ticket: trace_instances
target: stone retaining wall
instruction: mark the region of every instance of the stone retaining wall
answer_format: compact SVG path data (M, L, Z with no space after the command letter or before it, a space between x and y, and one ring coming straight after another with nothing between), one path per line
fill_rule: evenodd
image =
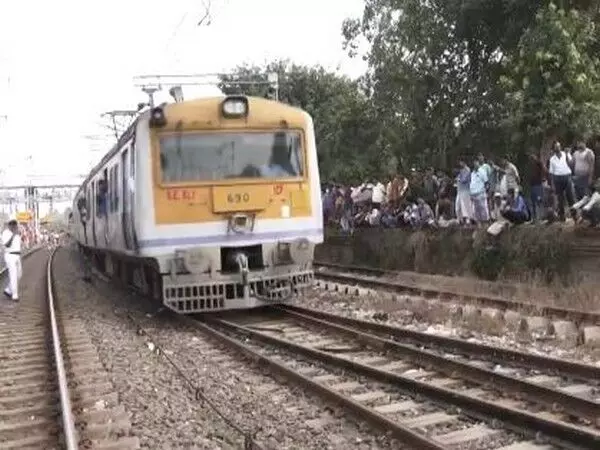
M325 242L316 249L316 259L343 264L371 266L392 270L399 270L448 275L473 275L486 280L509 279L524 281L534 278L546 281L569 284L581 275L596 274L600 271L600 232L583 230L558 224L550 225L522 225L503 232L499 237L494 238L484 231L462 230L413 231L400 229L369 229L357 230L353 236L347 236L334 229L326 230Z

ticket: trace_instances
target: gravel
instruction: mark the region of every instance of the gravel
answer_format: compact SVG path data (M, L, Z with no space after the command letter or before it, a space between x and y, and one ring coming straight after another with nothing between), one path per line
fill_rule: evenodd
M298 305L322 310L328 312L365 320L376 320L387 324L400 326L423 332L463 339L475 342L558 358L575 360L579 362L600 366L600 356L597 351L581 346L574 348L565 348L541 335L533 338L526 338L503 327L501 333L494 325L493 321L486 322L487 326L481 326L484 321L480 318L474 323L468 320L454 321L449 312L453 309L447 306L441 307L439 303L421 298L411 297L412 308L407 306L408 302L394 302L386 296L368 295L360 297L315 288L303 299L297 301Z
M377 406L390 405L408 402L415 402L409 408L386 416L396 422L405 422L434 413L448 413L455 417L450 420L414 428L417 431L430 437L444 435L450 432L469 428L477 423L484 424L463 414L459 409L431 402L427 399L388 384L376 381L369 377L362 376L342 369L301 356L292 351L283 351L276 346L264 345L255 341L251 341L247 344L263 354L267 354L283 364L297 370L301 370L314 380L320 376L319 382L330 385L339 385L345 383L358 384L347 388L346 394L359 394L385 392L385 396L368 402L369 406ZM483 440L471 441L463 444L460 448L479 449L497 448L519 440L519 436L512 431L497 429L498 433ZM351 347L353 343L352 339L335 338L327 332L321 335L318 331L313 335L318 343L319 335L324 340L337 341L331 346ZM293 337L284 335L285 338L293 342L311 346L315 346L315 341L306 341L308 335L297 334ZM365 360L375 356L378 352L365 351L352 353L351 360ZM308 332L312 328L294 324L294 333L299 333L300 327ZM476 387L469 383L463 383L463 389ZM413 374L419 370L414 365ZM390 358L388 362L400 360ZM382 355L381 359L389 359Z
M209 407L194 399L194 393L163 356L153 351L158 343L163 350L225 415L243 429L256 434L257 441L267 449L384 449L392 447L380 432L371 430L343 416L343 412L331 409L318 398L272 377L195 330L185 329L176 321L160 315L150 303L95 278L91 285L82 281L78 254L72 248L58 250L55 261L56 293L62 308L66 308L84 321L123 406L131 415L134 435L139 436L143 449L220 449L243 448L243 436L232 428ZM135 316L149 332L149 337L138 334L128 315Z

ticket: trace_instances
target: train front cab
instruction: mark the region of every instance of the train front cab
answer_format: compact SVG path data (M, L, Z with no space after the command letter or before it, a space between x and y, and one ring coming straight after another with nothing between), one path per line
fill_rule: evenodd
M311 285L313 280L312 259L314 245L304 238L290 242L273 242L248 245L209 247L178 251L175 258L170 261L174 274L163 275L163 288L164 304L172 310L182 313L204 312L217 310L250 308L268 304L283 303L298 295ZM290 258L291 248L296 248L300 257L294 261ZM179 261L183 267L179 267Z
M322 214L316 151L312 121L306 112L266 99L226 98L170 105L164 112L166 124L155 129L152 137L154 237L143 244L155 250L158 244L174 249L170 255L156 251L162 279L163 301L167 307L180 313L192 313L221 310L251 308L266 304L286 302L312 285L314 247L323 240ZM245 104L246 114L227 113L228 100L233 111L240 111ZM191 124L189 117L196 117Z

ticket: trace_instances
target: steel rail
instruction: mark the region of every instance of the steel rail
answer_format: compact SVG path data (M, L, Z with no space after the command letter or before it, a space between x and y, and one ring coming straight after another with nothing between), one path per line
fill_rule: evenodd
M536 369L550 371L566 376L574 378L595 379L600 380L600 366L596 366L557 358L500 347L429 333L422 332L398 326L347 317L310 308L293 305L280 305L274 308L286 311L293 311L319 318L335 323L373 332L402 341L412 343L416 345L427 345L458 353L464 353L476 356L481 359L506 363L525 363Z
M512 393L518 393L531 402L543 404L553 410L560 410L578 417L582 417L594 423L600 424L600 405L594 401L573 395L531 382L459 361L447 358L427 349L418 348L402 343L368 334L356 328L351 328L346 325L341 325L318 318L313 317L309 314L283 310L290 318L310 323L319 329L328 328L336 332L344 334L366 345L370 345L379 350L395 352L410 360L414 364L429 366L440 372L452 377L457 375L462 378L483 386L493 383L497 390L506 389Z
M315 277L344 283L361 285L376 289L389 290L399 293L411 293L424 296L437 296L449 298L459 298L473 303L497 308L503 310L513 309L526 311L546 316L572 320L578 323L600 323L600 312L592 311L584 311L570 308L566 308L528 302L524 302L490 294L463 293L458 289L428 285L424 286L419 281L388 280L368 278L355 274L346 274L338 272L315 270ZM314 267L322 267L350 272L365 272L375 276L388 275L399 276L403 273L362 266L347 266L334 263L322 262L314 262Z
M277 338L260 331L227 320L206 318L208 322L237 334L253 337L268 344L285 348L290 351L331 364L344 369L367 376L382 382L389 383L409 392L419 392L428 397L447 405L454 405L464 409L466 414L481 418L501 421L518 431L532 435L536 432L541 432L548 436L553 443L571 448L597 448L600 444L600 433L593 430L553 419L545 418L531 412L496 403L490 400L475 398L457 391L400 375L361 363L345 359L332 354L281 338Z
M442 450L446 447L430 439L426 436L418 433L407 427L401 425L347 397L321 384L266 356L233 338L221 332L212 324L200 322L190 317L183 316L180 320L189 325L198 329L216 339L219 343L224 344L236 351L240 352L253 362L275 372L304 387L311 389L334 404L341 405L378 428L388 431L395 437L418 450Z
M68 450L78 450L78 442L73 415L69 392L68 383L61 346L60 338L55 309L55 305L53 292L52 271L52 266L56 249L55 247L48 260L46 273L47 279L47 289L48 305L50 316L50 323L54 356L58 381L59 392L65 447Z

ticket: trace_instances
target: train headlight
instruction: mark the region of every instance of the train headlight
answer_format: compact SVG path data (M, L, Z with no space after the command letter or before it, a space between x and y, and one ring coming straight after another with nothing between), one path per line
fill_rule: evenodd
M254 223L254 218L252 215L244 214L235 214L229 217L228 228L237 233L244 233L253 229Z
M313 254L314 246L308 239L304 238L299 238L293 242L290 246L290 254L293 261L298 264L303 265L307 264L312 260Z
M166 117L165 117L163 109L160 107L156 107L151 109L149 124L151 128L159 128L164 127L167 123Z
M247 116L249 107L247 98L243 96L230 96L225 99L222 104L222 113L224 117L229 118L238 118Z
M183 262L185 269L189 272L193 274L199 274L204 273L210 270L211 262L209 256L201 250L187 250L182 252Z

